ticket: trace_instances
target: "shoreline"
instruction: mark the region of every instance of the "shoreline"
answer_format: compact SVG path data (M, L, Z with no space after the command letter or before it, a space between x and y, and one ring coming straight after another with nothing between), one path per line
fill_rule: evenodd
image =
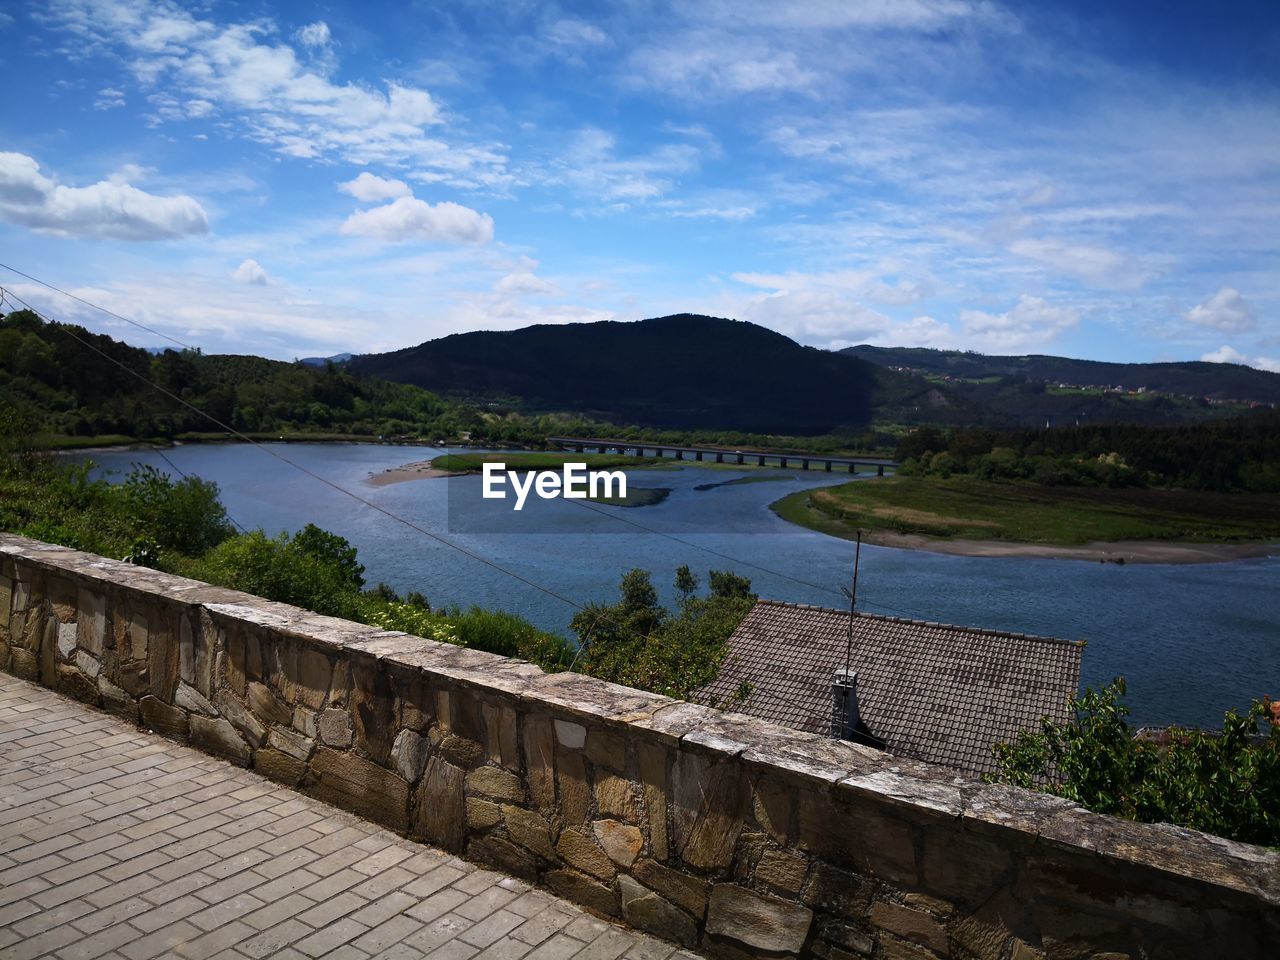
M1162 564L1175 565L1217 563L1268 557L1280 554L1280 544L1261 542L1223 543L1171 542L1150 540L1098 541L1075 546L990 540L945 540L913 534L901 534L885 531L864 532L863 542L878 546L921 551L947 555L984 558L1038 558L1122 564ZM828 531L815 531L836 535Z
M458 472L438 469L431 466L433 460L423 460L388 468L379 473L371 474L367 477L365 482L372 486L382 487L399 483L418 480L462 475Z

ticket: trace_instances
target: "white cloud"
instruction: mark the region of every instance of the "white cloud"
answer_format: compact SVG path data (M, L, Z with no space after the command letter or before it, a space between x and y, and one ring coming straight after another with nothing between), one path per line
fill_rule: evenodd
M1218 349L1202 355L1200 359L1204 362L1238 364L1248 364L1248 357L1228 345L1223 345Z
M1280 373L1280 360L1263 356L1256 356L1251 358L1228 345L1224 345L1216 350L1203 354L1200 359L1204 362L1246 365L1269 372Z
M198 202L190 196L157 196L138 189L125 181L126 175L139 173L138 168L127 169L120 175L83 187L62 186L41 173L37 161L23 154L4 152L0 154L0 218L39 231L65 236L92 236L134 241L171 239L208 233L208 215Z
M1012 309L1002 314L994 314L973 310L962 310L960 316L962 328L968 345L1002 352L1023 350L1044 345L1079 323L1079 312L1072 308L1054 306L1039 298L1023 295Z
M269 20L223 25L164 0L53 0L47 17L75 35L85 47L105 47L122 54L140 84L157 89L157 123L198 116L213 110L232 115L247 136L289 156L308 158L339 157L353 163L402 162L450 172L461 185L500 182L505 176L505 157L494 148L450 145L426 131L445 126L442 109L428 91L392 80L379 89L360 83L337 84L327 78L334 65L330 57L332 38L325 23L313 23L294 35L310 64L303 63L294 47L275 39L276 25ZM194 113L182 106L191 102L211 105Z
M1143 286L1153 275L1145 269L1131 256L1098 246L1072 243L1053 238L1021 238L1007 245L1010 252L1055 268L1076 277L1093 286L1111 289L1133 289Z
M555 295L559 292L555 286L548 281L537 276L532 271L517 271L508 274L496 281L493 286L494 291L498 293L515 296L528 295Z
M1256 325L1257 319L1255 310L1235 288L1223 287L1211 297L1186 312L1185 319L1197 325L1225 332L1241 332L1253 329Z
M409 186L400 180L384 178L362 171L354 180L338 184L339 189L363 202L374 202L394 199L413 195Z
M491 217L464 206L448 201L432 204L410 196L401 197L386 205L353 213L342 226L341 232L348 235L367 237L386 242L417 240L463 243L486 243L493 238L493 221Z
M585 49L611 45L611 40L607 33L598 26L578 19L563 18L550 23L543 31L543 39L553 47L563 52L575 54Z
M255 260L250 258L243 261L232 274L232 279L243 284L263 286L268 284L269 278L264 268Z
M107 87L100 90L94 103L94 109L103 111L126 106L126 99L123 91L112 87Z
M332 40L329 26L323 21L316 21L301 28L295 32L294 36L302 46L310 48L323 48L329 46Z

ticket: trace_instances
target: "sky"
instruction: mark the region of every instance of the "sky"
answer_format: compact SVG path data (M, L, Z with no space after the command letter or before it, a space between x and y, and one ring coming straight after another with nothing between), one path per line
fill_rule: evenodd
M995 3L984 0L868 0L539 3L169 3L158 0L11 0L0 7L0 261L205 351L286 358L395 349L456 332L692 312L750 320L816 347L837 348L859 343L1061 355L1122 362L1209 359L1280 371L1280 9L1272 2ZM149 347L166 342L0 269L0 285L58 318Z

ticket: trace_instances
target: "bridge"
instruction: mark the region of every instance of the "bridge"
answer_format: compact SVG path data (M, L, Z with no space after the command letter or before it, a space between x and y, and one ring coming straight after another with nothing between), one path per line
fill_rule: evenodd
M616 452L624 455L633 450L636 457L648 456L647 451L653 451L652 455L660 458L669 455L678 461L690 457L697 462L713 456L716 463L732 462L762 466L776 464L782 468L817 469L819 465L828 473L838 467L846 469L848 473L857 473L859 466L876 469L878 475L883 476L886 468L896 468L899 464L894 460L866 457L842 457L811 453L787 453L705 446L683 446L632 440L552 436L547 438L549 443L577 453L597 452L601 454Z

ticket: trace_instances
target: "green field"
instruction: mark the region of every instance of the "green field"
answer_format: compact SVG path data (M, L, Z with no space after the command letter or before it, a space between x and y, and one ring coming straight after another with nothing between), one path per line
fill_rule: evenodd
M1140 540L1198 542L1266 541L1280 539L1280 495L1207 493L1179 490L1123 489L1047 486L1028 483L993 483L965 476L944 479L936 477L893 477L795 493L772 504L776 513L789 521L836 536L851 537L859 530L910 534L947 539L990 540L1053 545L1076 545L1098 541Z

